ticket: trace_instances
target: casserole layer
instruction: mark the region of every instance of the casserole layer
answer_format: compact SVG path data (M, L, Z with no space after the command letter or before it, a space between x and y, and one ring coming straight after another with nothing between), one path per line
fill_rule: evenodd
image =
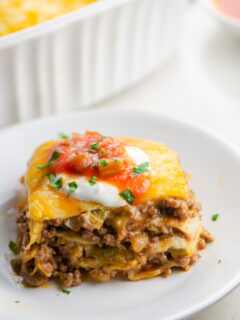
M25 179L28 194L28 198L18 205L17 223L20 230L17 240L17 247L21 248L21 273L28 285L39 286L51 279L58 280L62 287L78 285L84 280L106 281L116 277L123 277L135 281L159 275L165 276L171 273L172 268L177 267L187 270L199 257L198 250L203 248L214 239L202 226L200 213L201 207L190 190L176 153L168 149L166 145L147 140L124 138L113 139L94 133L88 132L83 135L74 137L66 142L62 140L50 141L37 148L30 161ZM89 184L93 186L100 181L111 184L118 188L123 186L113 179L115 175L125 182L124 189L132 185L132 191L127 189L133 198L120 206L107 207L97 202L84 201L71 194L65 194L60 190L64 187L56 188L56 179L52 185L50 175L55 173L58 178L65 169L65 176L72 178L87 175L92 168L73 174L66 165L74 164L74 170L79 170L79 162L75 162L84 154L84 162L94 160L94 168L96 176L92 175ZM135 166L124 150L131 146L144 153L149 161L145 166ZM90 148L82 147L86 137L90 140ZM60 149L58 157L51 163L52 155ZM115 158L118 147L120 151L116 162L111 159L113 153ZM141 189L141 183L148 186ZM135 197L137 191L140 195Z
M24 29L65 14L89 4L98 0L17 0L19 1L11 0L0 0L0 36L2 36Z

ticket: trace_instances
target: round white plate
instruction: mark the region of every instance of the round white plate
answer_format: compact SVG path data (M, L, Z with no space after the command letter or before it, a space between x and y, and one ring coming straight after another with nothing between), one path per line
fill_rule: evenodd
M103 135L128 136L157 140L166 143L178 153L184 169L194 175L190 185L197 197L203 203L203 218L204 224L215 237L215 242L211 244L201 253L202 257L198 263L188 272L175 273L166 279L160 277L135 283L124 281L113 281L106 283L85 283L79 287L72 288L69 295L64 294L55 287L31 289L16 284L10 270L9 264L6 259L7 245L10 239L15 239L16 233L15 223L12 218L2 213L0 217L0 319L9 320L41 320L64 320L68 319L92 320L99 319L108 320L123 319L154 320L179 319L188 316L213 303L240 283L240 256L239 252L240 234L239 230L240 222L239 188L240 182L240 155L223 140L213 134L188 124L156 115L131 112L94 111L49 118L19 125L3 130L0 134L0 204L2 212L16 201L16 195L19 188L18 179L24 172L26 168L26 163L34 149L42 142L57 137L59 132L82 132L87 129L100 131ZM218 220L214 222L210 217L216 213L220 214ZM17 299L21 303L14 303Z

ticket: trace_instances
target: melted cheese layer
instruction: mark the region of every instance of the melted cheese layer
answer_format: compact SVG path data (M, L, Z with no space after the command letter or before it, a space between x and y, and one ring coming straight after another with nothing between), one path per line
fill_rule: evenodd
M152 172L150 179L151 179L151 185L144 197L143 202L146 200L151 200L162 199L168 197L172 197L179 199L186 200L188 193L188 185L182 169L179 162L177 155L174 151L168 149L168 147L164 144L146 140L127 138L118 138L122 141L131 146L141 149L146 154L149 161ZM54 144L61 140L57 140L45 143L36 149L29 163L29 167L26 176L26 184L31 198L31 193L35 190L46 184L48 180L42 179L42 174L48 171L36 169L36 166L46 163L49 152ZM144 160L141 157L141 162Z
M139 148L146 153L149 159L150 166L152 170L151 179L151 183L150 187L147 192L143 198L143 202L149 200L154 200L163 199L167 197L172 197L178 199L186 200L188 195L188 184L183 171L180 164L177 154L173 151L168 149L167 145L159 143L152 141L139 139L129 138L120 138L118 139L132 146Z
M47 169L39 170L35 167L46 163L51 149L60 140L56 140L45 143L36 149L29 163L25 181L28 192L28 198L29 210L27 215L30 220L30 231L31 243L38 241L42 228L42 224L45 219L65 219L78 215L82 212L89 212L96 209L107 209L103 205L95 202L76 199L71 196L68 200L65 194L56 190L49 186L48 177L42 178L42 175L47 172ZM150 177L150 186L142 201L163 199L169 197L186 200L188 193L188 185L176 153L168 149L165 144L139 139L123 138L118 138L129 145L141 149L147 156L152 171Z

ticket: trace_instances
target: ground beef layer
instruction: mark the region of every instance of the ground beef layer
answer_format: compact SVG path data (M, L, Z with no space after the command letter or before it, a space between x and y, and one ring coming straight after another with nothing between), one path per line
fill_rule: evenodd
M40 286L50 280L56 280L62 288L80 285L83 280L106 281L116 277L135 281L160 275L165 277L169 275L174 268L179 268L186 270L199 259L199 254L197 250L190 256L181 250L170 250L166 252L156 252L156 244L161 240L176 235L181 238L188 240L186 235L169 224L162 223L170 217L182 221L200 214L201 206L190 194L188 201L179 200L170 198L154 203L150 201L137 207L131 206L113 211L107 217L98 212L90 213L82 213L77 216L64 220L57 219L44 221L44 225L39 243L34 243L30 248L26 249L29 239L29 222L27 216L27 206L18 212L16 219L19 230L17 241L17 247L21 248L20 273L29 286ZM206 231L202 231L198 241L198 249L203 249L207 243L213 241L212 236Z

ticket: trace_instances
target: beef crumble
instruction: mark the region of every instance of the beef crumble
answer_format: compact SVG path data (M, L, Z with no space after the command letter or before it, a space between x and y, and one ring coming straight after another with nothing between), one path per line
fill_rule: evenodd
M129 216L126 220L118 212L111 218L107 218L101 227L97 228L86 213L66 220L57 219L45 220L39 243L33 244L30 248L26 249L29 239L29 231L26 207L17 214L16 221L20 230L17 240L17 246L21 248L22 254L31 256L31 251L35 250L34 258L27 261L22 260L21 274L26 282L32 286L39 286L51 279L58 280L63 288L82 284L82 276L87 279L99 281L106 281L116 276L122 276L137 281L140 274L144 279L149 271L152 276L156 275L169 276L172 268L177 267L187 270L191 265L197 261L198 254L188 256L183 254L176 257L169 252L152 254L148 249L149 245L162 239L177 235L188 240L184 233L168 224L163 224L164 219L171 217L183 221L198 214L202 206L191 196L188 201L168 198L157 203L150 201L137 207L129 206L124 214ZM71 232L79 236L83 241L91 243L93 247L105 249L112 248L107 250L108 254L104 259L112 259L111 252L120 248L127 250L131 257L126 258L129 263L134 263L126 270L114 270L107 264L99 264L99 259L88 253L88 246L74 240L68 241L61 236L61 232ZM198 249L203 249L207 243L214 240L205 229L199 238ZM116 229L121 224L121 233Z

